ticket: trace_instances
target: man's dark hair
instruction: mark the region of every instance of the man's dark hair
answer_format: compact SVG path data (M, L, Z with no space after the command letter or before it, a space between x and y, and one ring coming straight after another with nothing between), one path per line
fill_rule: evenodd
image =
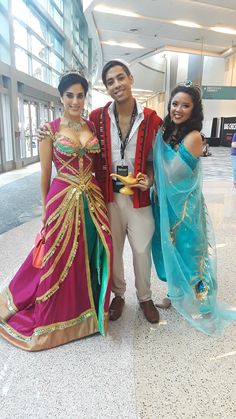
M71 86L75 84L81 84L83 88L84 92L85 97L86 96L88 89L88 83L86 79L84 77L77 73L73 72L66 74L65 75L61 77L58 87L59 92L61 97L62 97L65 91Z
M116 66L121 66L127 75L130 76L131 74L130 70L126 64L121 61L117 60L112 60L108 62L107 62L103 68L102 73L102 80L104 85L107 86L106 81L106 76L108 71L112 68Z
M163 137L165 141L168 141L172 134L175 129L175 126L171 120L170 115L171 102L172 102L174 96L178 93L186 93L192 98L193 104L193 108L191 116L188 120L178 126L178 131L175 137L175 142L177 143L181 142L184 137L191 131L196 130L200 132L202 128L203 114L203 109L201 97L201 91L199 87L193 85L189 86L182 85L178 85L172 90L168 105L168 113L164 120L163 129L164 127L164 133Z

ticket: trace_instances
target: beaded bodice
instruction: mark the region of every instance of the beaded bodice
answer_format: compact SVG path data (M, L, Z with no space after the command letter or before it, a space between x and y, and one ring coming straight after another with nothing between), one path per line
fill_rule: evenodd
M69 137L70 134L65 135L61 129L53 135L53 159L55 166L57 170L57 176L64 177L74 182L79 183L83 182L87 179L92 176L93 166L93 162L94 154L100 152L100 146L97 138L93 132L91 132L91 136L86 143L82 145L78 140L76 141L73 134Z

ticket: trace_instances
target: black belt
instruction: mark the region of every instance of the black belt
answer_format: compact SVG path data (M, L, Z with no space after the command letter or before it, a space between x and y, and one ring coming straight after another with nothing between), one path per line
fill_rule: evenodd
M113 178L112 182L113 188L113 192L115 192L119 193L121 188L125 185L121 185L117 184L115 180Z

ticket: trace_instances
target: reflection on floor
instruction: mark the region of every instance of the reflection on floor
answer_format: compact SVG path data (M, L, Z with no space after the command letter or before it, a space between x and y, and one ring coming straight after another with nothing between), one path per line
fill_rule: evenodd
M128 287L124 312L121 319L110 324L108 338L103 338L97 335L48 351L36 353L28 353L14 347L0 338L0 419L52 418L87 419L192 419L236 419L236 390L235 369L236 347L236 324L228 329L223 337L211 338L191 328L172 308L166 311L161 310L161 321L159 325L151 325L146 322L136 300L130 248L126 244L125 253L126 278ZM209 209L215 225L218 259L219 297L234 305L236 294L235 288L236 270L235 258L236 238L236 191L232 191L230 161L225 149L213 149L214 156L203 159L204 177L204 190ZM34 218L28 222L6 232L0 236L0 289L5 286L31 247L36 232L40 225L40 218ZM155 301L160 300L166 293L165 285L152 277L153 297Z

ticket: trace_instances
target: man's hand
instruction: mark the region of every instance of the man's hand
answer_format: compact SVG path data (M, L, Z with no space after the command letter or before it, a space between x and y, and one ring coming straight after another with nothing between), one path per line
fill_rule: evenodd
M46 126L44 125L45 126L40 126L37 130L37 135L36 133L37 141L40 142L45 139L45 137L49 135L49 132Z
M137 177L136 175L137 183L135 184L130 186L130 188L137 188L141 190L141 191L145 191L149 189L150 189L151 185L152 187L153 182L147 174L139 173L138 173Z

